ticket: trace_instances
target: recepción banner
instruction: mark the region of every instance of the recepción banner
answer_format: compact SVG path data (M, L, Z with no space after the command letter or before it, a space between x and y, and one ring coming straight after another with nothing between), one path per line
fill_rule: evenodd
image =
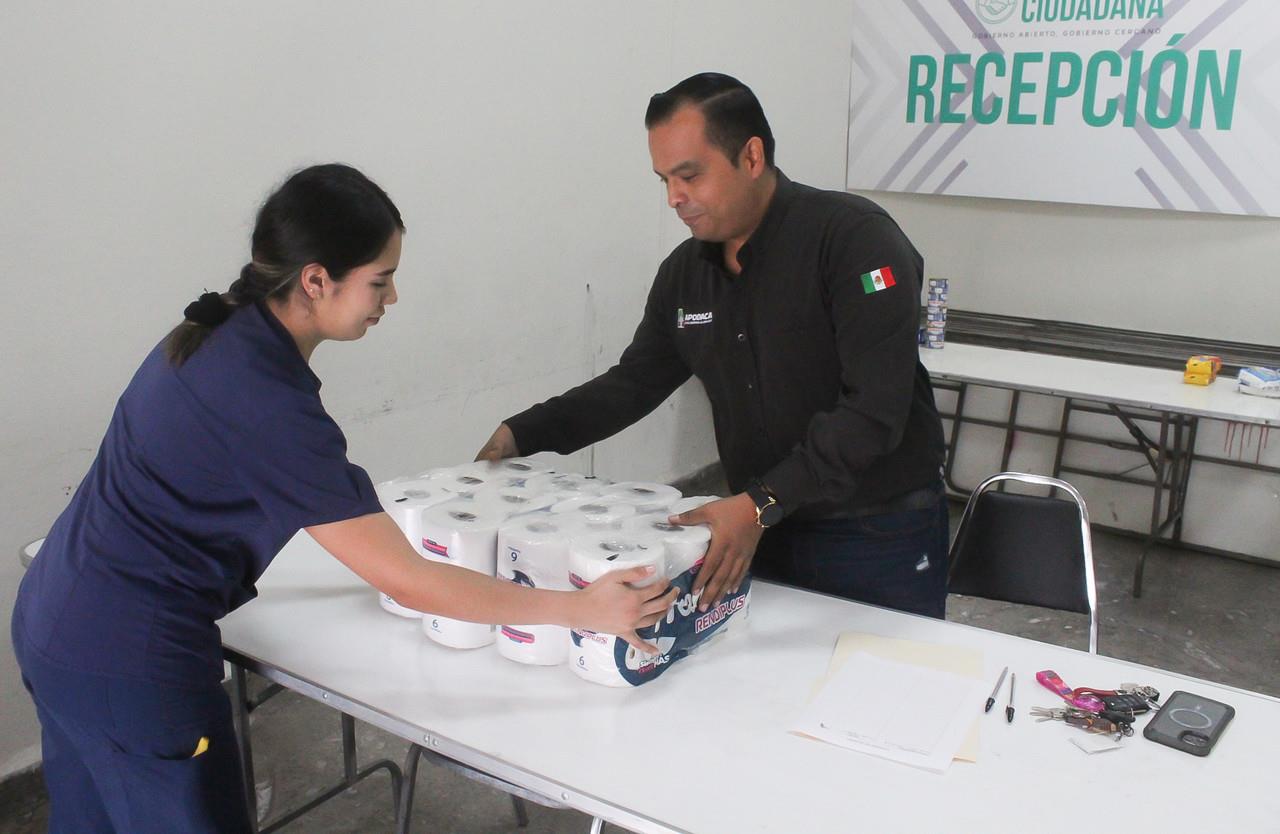
M978 196L1236 214L1280 216L1280 5L1269 0L854 0L847 181L848 189Z

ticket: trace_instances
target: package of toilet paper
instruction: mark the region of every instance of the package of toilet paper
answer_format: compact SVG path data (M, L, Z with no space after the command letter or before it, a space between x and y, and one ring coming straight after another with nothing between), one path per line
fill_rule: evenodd
M539 513L512 519L498 530L497 576L527 587L564 591L574 590L569 578L569 541L576 535L586 530L581 521L572 517ZM559 665L567 660L570 644L569 629L561 626L542 624L534 625L504 624L497 628L495 645L502 656L514 661L534 665Z
M498 529L508 518L493 507L472 499L447 502L430 509L422 517L422 543L427 559L472 570L490 576L496 576L496 552ZM494 642L494 628L490 625L463 621L427 613L422 620L424 633L435 642L454 648L477 648Z
M736 592L727 595L706 612L698 612L699 597L691 591L702 565L711 537L709 528L702 525L679 527L654 516L637 516L622 522L620 536L596 536L574 539L570 549L570 579L579 589L610 570L651 562L636 554L661 550L664 573L679 593L666 616L652 627L640 630L637 634L658 648L658 654L643 653L616 636L576 629L572 633L573 646L570 659L575 671L586 680L612 686L638 686L658 678L674 663L701 649L733 622L744 617L749 605L751 580L749 574Z
M421 528L422 516L428 509L455 498L455 494L444 490L428 479L416 478L400 478L375 485L376 493L384 509L405 535L409 543L419 555L425 556L422 543ZM390 613L406 618L417 619L423 616L422 612L399 604L390 595L379 592L379 605Z
M597 532L572 538L569 547L569 580L574 588L582 589L609 572L651 565L655 570L650 578L639 584L643 586L660 582L665 573L665 553L661 541L622 534L619 530L602 534ZM628 654L632 663L639 668L638 653L624 640L616 635L577 628L571 630L570 665L580 678L603 685L620 687L638 685L633 677L626 674Z

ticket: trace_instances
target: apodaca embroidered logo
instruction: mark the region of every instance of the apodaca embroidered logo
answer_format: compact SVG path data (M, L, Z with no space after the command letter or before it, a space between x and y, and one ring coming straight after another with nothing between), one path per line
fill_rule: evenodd
M711 311L703 312L692 312L686 313L683 308L678 308L677 313L677 328L682 329L688 326L711 324L713 320L713 314Z

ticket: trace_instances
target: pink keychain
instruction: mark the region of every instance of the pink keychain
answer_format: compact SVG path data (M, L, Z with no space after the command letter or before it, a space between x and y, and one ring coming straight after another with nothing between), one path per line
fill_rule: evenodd
M1100 698L1090 694L1077 694L1067 686L1057 673L1051 670L1044 670L1036 673L1036 680L1043 686L1053 692L1071 705L1081 709L1096 713L1103 709L1104 705Z

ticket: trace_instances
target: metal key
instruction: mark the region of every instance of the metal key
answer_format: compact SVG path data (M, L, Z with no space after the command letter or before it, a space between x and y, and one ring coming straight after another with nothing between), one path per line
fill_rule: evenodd
M1158 709L1160 693L1154 687L1132 683L1124 683L1117 688L1117 692L1122 693L1138 695L1146 700L1152 709Z
M1131 736L1134 732L1130 725L1116 722L1101 717L1094 713L1076 708L1054 708L1032 707L1030 712L1038 721L1061 720L1070 725L1095 733L1115 734L1118 740L1121 736Z
M1065 720L1067 710L1064 708L1048 708L1037 706L1032 706L1029 713L1039 722L1053 720L1057 720L1061 721Z

